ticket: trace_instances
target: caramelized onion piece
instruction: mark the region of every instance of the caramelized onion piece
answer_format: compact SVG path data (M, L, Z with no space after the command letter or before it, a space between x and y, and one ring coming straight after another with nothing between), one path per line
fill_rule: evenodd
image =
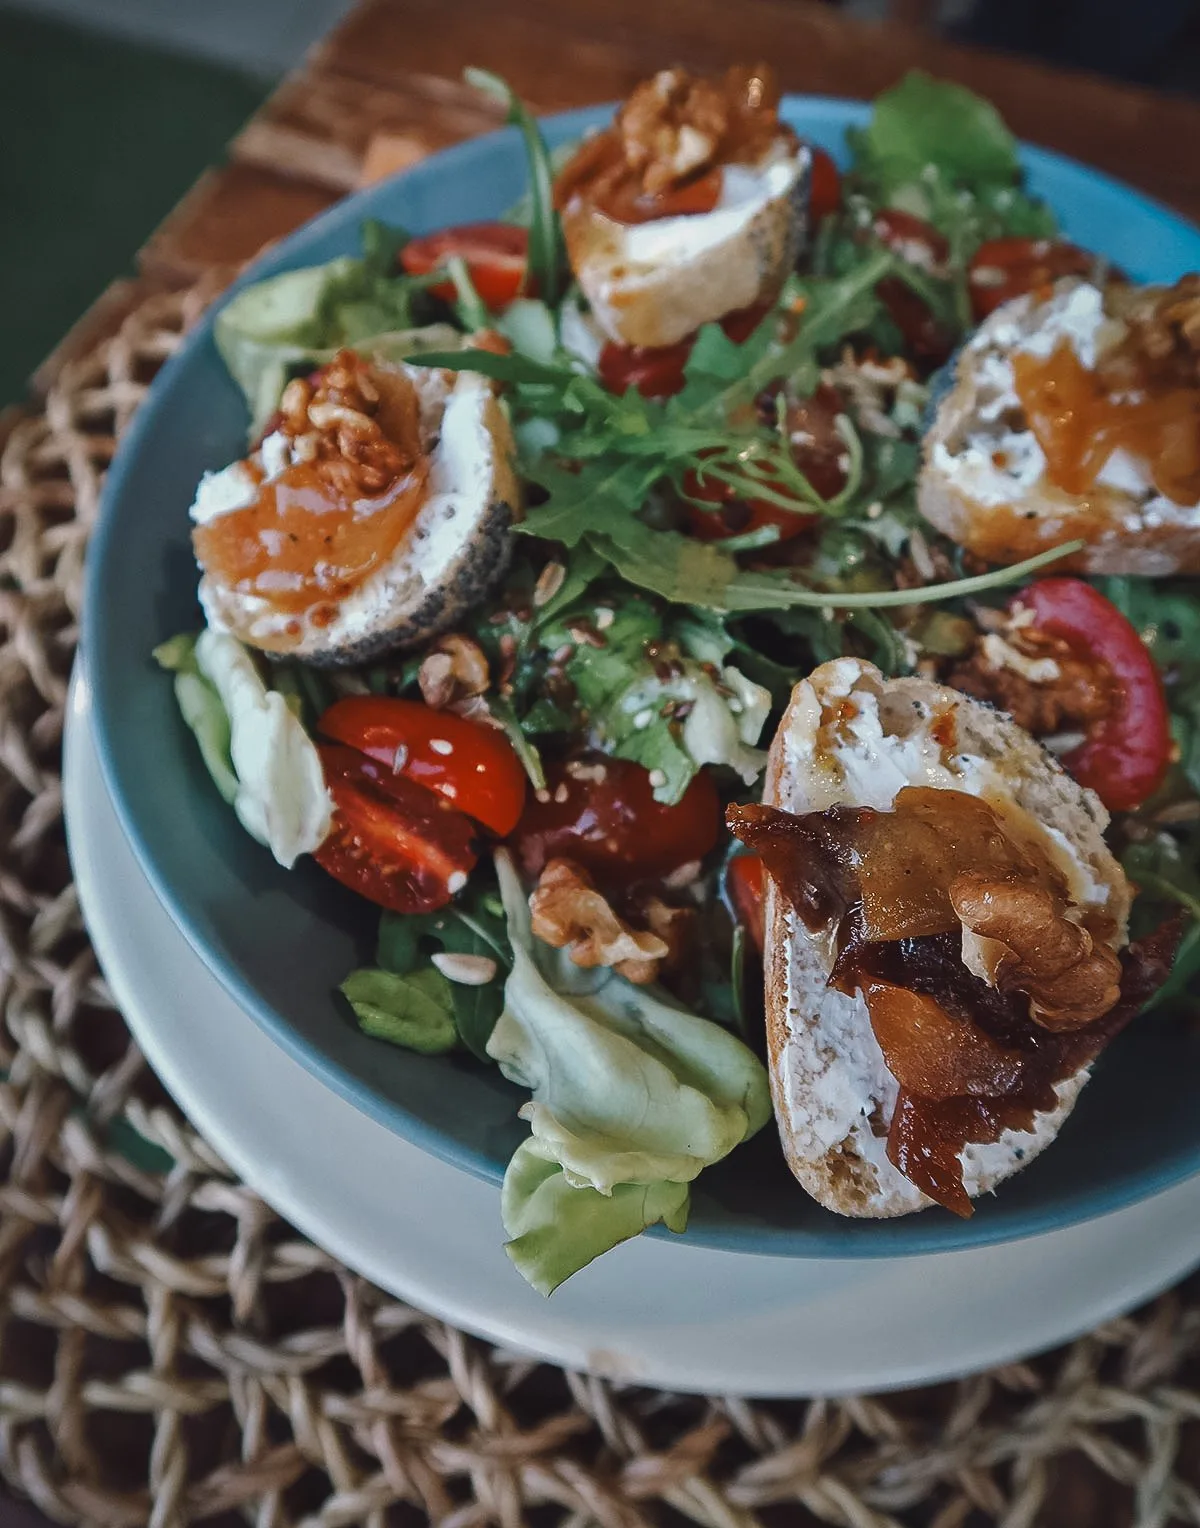
M1024 1057L1018 1052L1005 1049L972 1022L952 1018L934 998L868 975L861 984L873 1027L888 1069L904 1089L933 1100L963 1095L985 1096L1006 1093L1019 1085Z
M1088 930L1066 918L1062 901L1041 886L1008 878L996 879L978 870L960 874L949 888L954 910L967 930L1003 946L994 970L995 984L1002 990L1023 992L1029 996L1031 1018L1048 1029L1077 1029L1103 1016L1120 997L1121 965L1116 953L1104 944L1096 945Z

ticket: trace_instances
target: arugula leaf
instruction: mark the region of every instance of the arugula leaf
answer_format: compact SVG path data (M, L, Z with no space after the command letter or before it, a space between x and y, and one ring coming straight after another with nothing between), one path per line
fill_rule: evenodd
M561 295L564 267L561 230L553 199L553 171L549 151L536 120L504 80L496 74L477 68L467 68L464 72L465 81L505 106L507 122L519 130L524 140L528 164L530 209L529 234L529 276L543 300L554 304Z
M364 969L351 973L340 986L364 1033L422 1054L438 1054L453 1049L459 1035L454 1021L452 984L433 967L402 976L385 970Z
M951 82L936 80L921 71L911 71L900 83L876 99L869 125L851 137L855 168L877 185L890 186L917 179L931 163L964 185L1013 185L1021 176L1016 141L993 105L967 89Z

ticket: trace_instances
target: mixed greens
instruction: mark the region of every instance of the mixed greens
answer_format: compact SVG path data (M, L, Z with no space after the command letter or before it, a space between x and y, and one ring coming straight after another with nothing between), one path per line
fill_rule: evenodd
M964 90L915 74L878 100L868 126L851 132L840 205L821 219L777 302L739 343L718 323L701 327L683 363L683 387L665 399L607 387L579 335L587 307L571 283L552 197L552 165L536 123L499 80L474 78L505 103L529 150L529 294L490 312L462 259L424 276L397 269L404 233L367 224L361 254L245 287L219 314L216 343L246 398L256 439L288 384L348 347L368 357L482 375L498 384L511 421L527 504L504 585L457 628L486 658L488 681L472 702L507 735L534 792L545 794L558 760L578 747L644 767L657 804L677 807L702 770L715 773L723 799L753 799L775 722L795 680L818 662L847 653L869 658L886 673L934 672L970 651L979 613L1073 545L1000 569L982 568L919 520L914 499L922 430L944 367L972 325L968 264L985 239L1052 236L1054 213L1025 190L1014 141L992 107ZM533 935L520 865L500 846L448 905L424 914L383 913L374 967L349 974L341 992L364 1033L429 1055L459 1048L527 1090L530 1133L505 1173L502 1209L513 1263L545 1293L606 1249L656 1223L684 1230L690 1183L770 1118L766 1071L745 1034L747 944L721 899L729 842L702 857L686 892L712 936L696 940L693 968L663 983L637 984L607 965L586 971ZM289 864L298 833L329 807L309 752L296 746L338 695L421 696L422 651L337 672L250 653L231 637L208 631L158 649L214 781L247 829ZM1151 904L1180 906L1200 919L1200 606L1186 584L1106 579L1103 590L1144 635L1168 680L1179 754L1167 784L1146 808L1119 826L1129 870ZM1200 972L1200 923L1191 923L1162 1009ZM933 264L906 243L903 222L884 213L921 218L946 244ZM845 403L832 422L813 417L811 400L831 384ZM759 506L759 523L732 530L718 521L730 503ZM794 444L824 427L824 477ZM507 344L479 344L485 328Z

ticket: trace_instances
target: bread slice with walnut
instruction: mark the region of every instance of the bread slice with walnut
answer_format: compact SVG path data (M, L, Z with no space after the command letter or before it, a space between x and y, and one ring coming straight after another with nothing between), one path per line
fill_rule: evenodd
M1066 280L1048 298L1032 293L997 308L957 356L951 388L942 396L925 440L918 489L918 509L938 530L987 562L1008 565L1078 538L1086 548L1058 566L1091 574L1131 574L1151 577L1200 572L1200 505L1179 504L1154 488L1149 464L1125 449L1113 450L1086 493L1069 493L1049 479L1045 456L1027 421L1014 386L1013 357L1020 354L1046 359L1060 343L1071 346L1089 372L1100 358L1128 344L1137 326L1121 315L1135 303L1149 310L1156 303L1171 312L1178 289L1119 287L1105 291L1085 281Z
M1100 913L1114 951L1125 943L1131 893L1125 876L1103 840L1108 816L1096 796L1080 787L1026 732L987 705L921 678L886 679L870 664L843 658L822 666L796 687L770 751L763 802L792 814L821 813L832 807L870 807L886 813L906 786L954 790L978 797L992 809L1008 837L1047 857L1068 889L1070 913ZM836 953L832 931L812 932L769 879L765 938L767 1034L774 1105L785 1155L796 1178L819 1203L844 1215L883 1218L923 1209L932 1202L890 1162L879 1122L887 1124L897 1103L898 1084L887 1068L862 991L844 992L829 985ZM1036 1116L1032 1131L1006 1130L993 1144L968 1146L961 1154L963 1185L971 1198L988 1191L1033 1159L1053 1140L1089 1076L1086 1065L1056 1084L1057 1106Z

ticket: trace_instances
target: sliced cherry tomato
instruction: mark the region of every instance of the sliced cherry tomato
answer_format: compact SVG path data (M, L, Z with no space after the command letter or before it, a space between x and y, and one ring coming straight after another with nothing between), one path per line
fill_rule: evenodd
M738 854L728 862L725 875L726 893L738 922L745 926L761 954L765 946L765 918L764 903L766 888L765 866L761 858L754 854Z
M449 228L411 240L399 252L399 263L409 275L425 275L434 271L453 255L461 257L482 300L490 309L499 310L505 307L526 290L528 234L524 228L508 224L481 222ZM455 294L453 283L448 281L429 288L434 295L452 301Z
M909 263L927 269L933 269L944 265L950 254L950 243L934 226L914 215L899 209L883 208L876 213L872 225L873 233L884 245Z
M1019 296L1052 286L1055 281L1066 276L1087 276L1093 271L1094 259L1087 252L1068 242L1009 237L984 242L972 258L968 271L968 285L973 315L980 322L998 307Z
M699 860L713 848L721 831L722 815L718 793L707 770L700 770L678 803L667 806L655 800L647 769L631 761L595 755L547 769L547 790L530 799L514 837L517 854L526 873L535 877L550 858L561 856L572 859L604 880L621 884L663 876L693 860Z
M666 347L631 347L609 342L603 347L598 364L599 377L609 391L620 394L632 387L646 397L660 398L672 396L682 390L685 382L684 370L694 342L694 335ZM737 344L743 343L762 321L768 310L765 304L730 312L720 321L725 333Z
M403 913L429 912L447 904L464 885L477 860L473 844L476 829L469 819L427 788L392 772L390 767L345 746L322 744L318 749L335 808L332 830L313 857L333 877L375 904Z
M809 191L809 217L815 222L838 210L841 204L841 175L836 163L829 153L814 145L809 145L811 164Z
M1091 585L1079 579L1062 577L1040 579L1015 595L1013 608L1031 610L1036 627L1067 642L1081 657L1100 661L1106 667L1115 691L1111 710L1088 730L1085 742L1061 760L1080 783L1093 789L1110 811L1132 811L1158 789L1166 773L1171 755L1170 719L1161 676L1141 637L1124 615Z
M846 483L845 442L836 427L836 419L845 412L844 400L835 387L822 383L810 398L790 404L784 423L792 458L821 498L833 498ZM768 500L744 500L733 486L704 476L700 471L688 471L683 482L687 496L719 507L710 511L689 503L687 521L688 532L700 540L713 540L770 526L778 527L780 541L792 540L818 521L816 513L794 512Z
M494 727L431 708L419 702L387 697L353 696L336 701L322 716L317 729L325 736L346 745L385 765L389 771L406 777L435 792L501 838L516 826L525 803L526 775L506 736Z

